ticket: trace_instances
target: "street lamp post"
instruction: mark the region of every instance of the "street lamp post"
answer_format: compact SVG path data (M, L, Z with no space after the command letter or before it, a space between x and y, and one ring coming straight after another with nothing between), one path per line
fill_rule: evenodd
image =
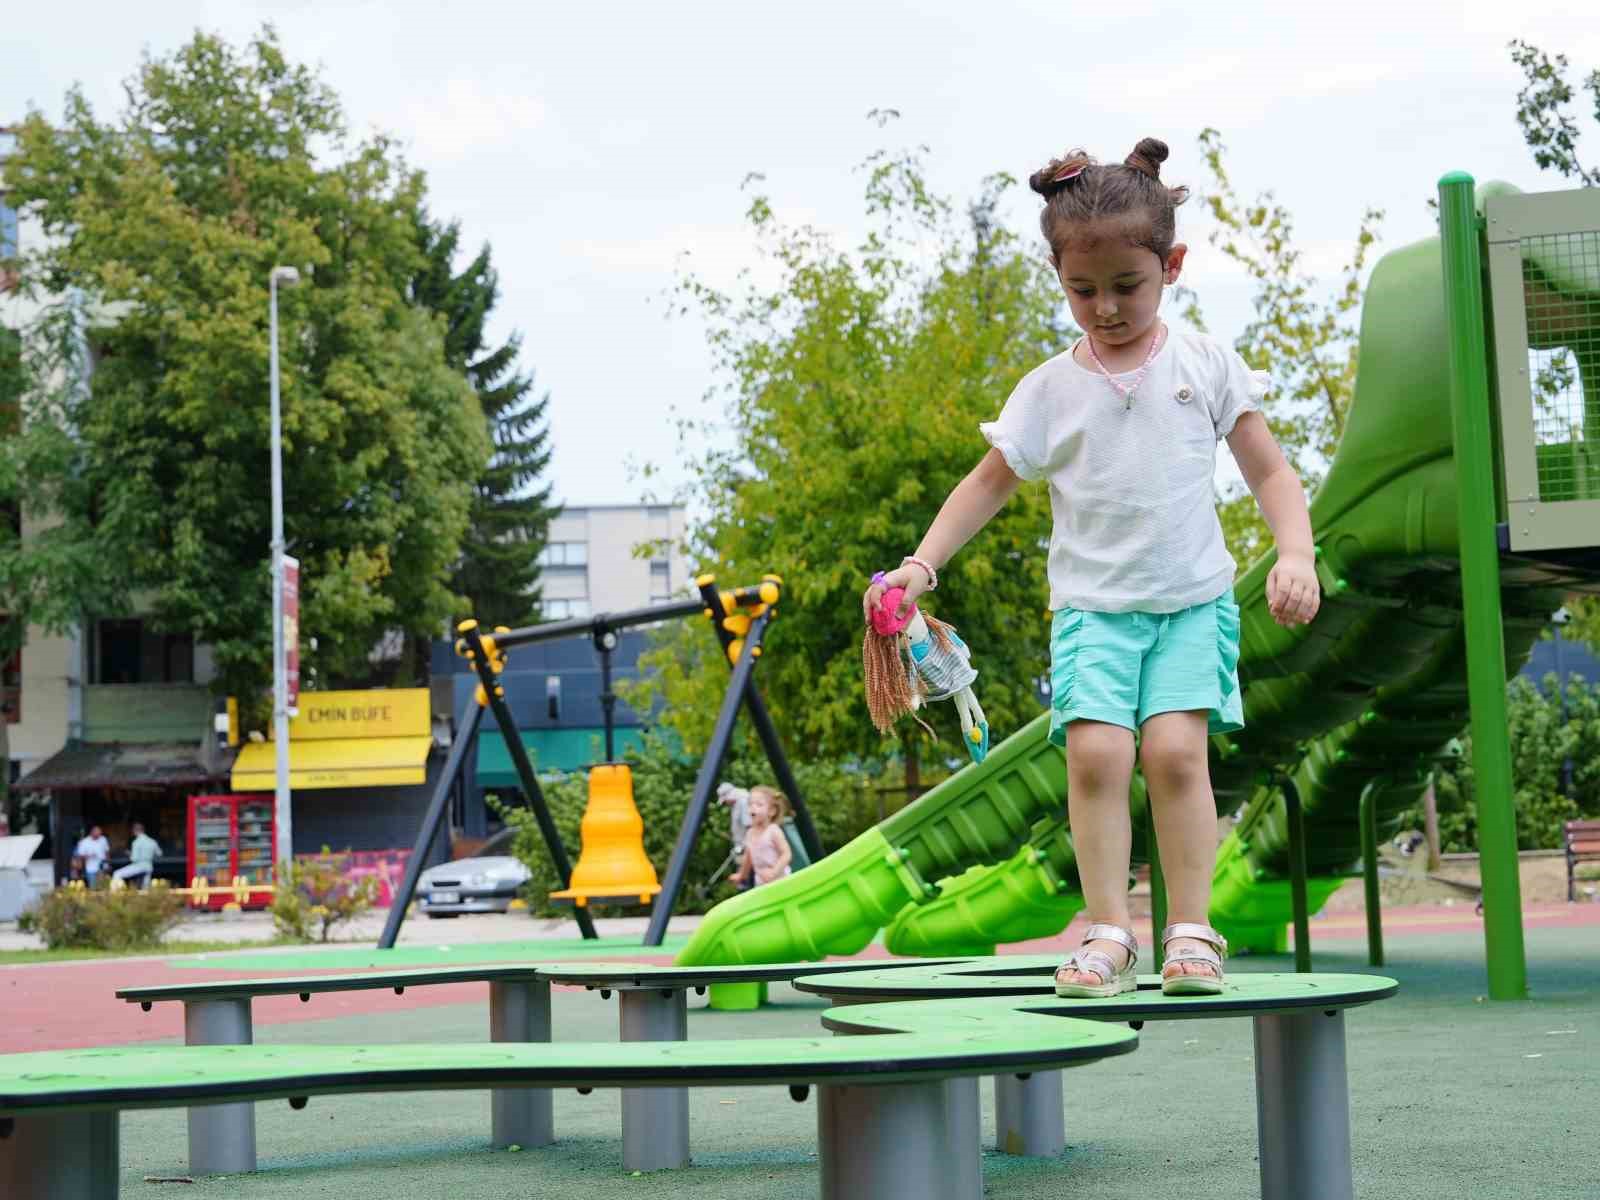
M297 269L287 266L275 266L269 275L270 344L270 442L271 464L271 560L273 628L273 703L275 755L275 798L276 864L285 870L292 861L292 822L289 777L287 662L283 615L284 566L285 546L283 516L277 293L279 286L292 287L300 281ZM286 870L278 880L286 879Z

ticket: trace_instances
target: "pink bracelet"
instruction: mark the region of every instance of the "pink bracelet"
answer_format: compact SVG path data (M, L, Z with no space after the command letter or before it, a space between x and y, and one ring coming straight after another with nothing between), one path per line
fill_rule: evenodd
M902 559L901 565L911 564L920 567L927 575L929 580L927 590L930 591L937 590L938 584L938 576L936 571L927 561L915 556L907 556Z

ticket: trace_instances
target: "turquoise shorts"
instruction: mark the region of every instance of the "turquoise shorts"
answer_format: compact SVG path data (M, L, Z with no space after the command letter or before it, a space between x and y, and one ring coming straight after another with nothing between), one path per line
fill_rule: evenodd
M1242 703L1237 674L1240 632L1239 609L1230 592L1210 601L1174 613L1096 612L1064 607L1053 614L1051 635L1052 743L1065 745L1067 727L1072 721L1091 720L1138 730L1151 716L1170 711L1207 711L1210 733L1222 733L1243 728Z

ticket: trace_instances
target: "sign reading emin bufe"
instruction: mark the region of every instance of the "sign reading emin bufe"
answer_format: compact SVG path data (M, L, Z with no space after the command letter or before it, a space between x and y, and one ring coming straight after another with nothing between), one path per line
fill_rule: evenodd
M356 691L300 692L298 713L290 722L290 742L324 739L358 739L426 736L430 734L429 690L424 688Z

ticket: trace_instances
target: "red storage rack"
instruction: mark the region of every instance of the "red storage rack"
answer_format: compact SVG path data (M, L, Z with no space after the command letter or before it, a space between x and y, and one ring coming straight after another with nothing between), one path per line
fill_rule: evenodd
M228 889L237 875L250 883L271 883L276 852L276 835L273 797L257 795L205 795L189 797L187 829L188 881L202 877L211 888ZM247 908L261 908L270 905L272 893L264 891L252 893L242 904ZM220 908L234 899L229 892L207 896L205 907Z

